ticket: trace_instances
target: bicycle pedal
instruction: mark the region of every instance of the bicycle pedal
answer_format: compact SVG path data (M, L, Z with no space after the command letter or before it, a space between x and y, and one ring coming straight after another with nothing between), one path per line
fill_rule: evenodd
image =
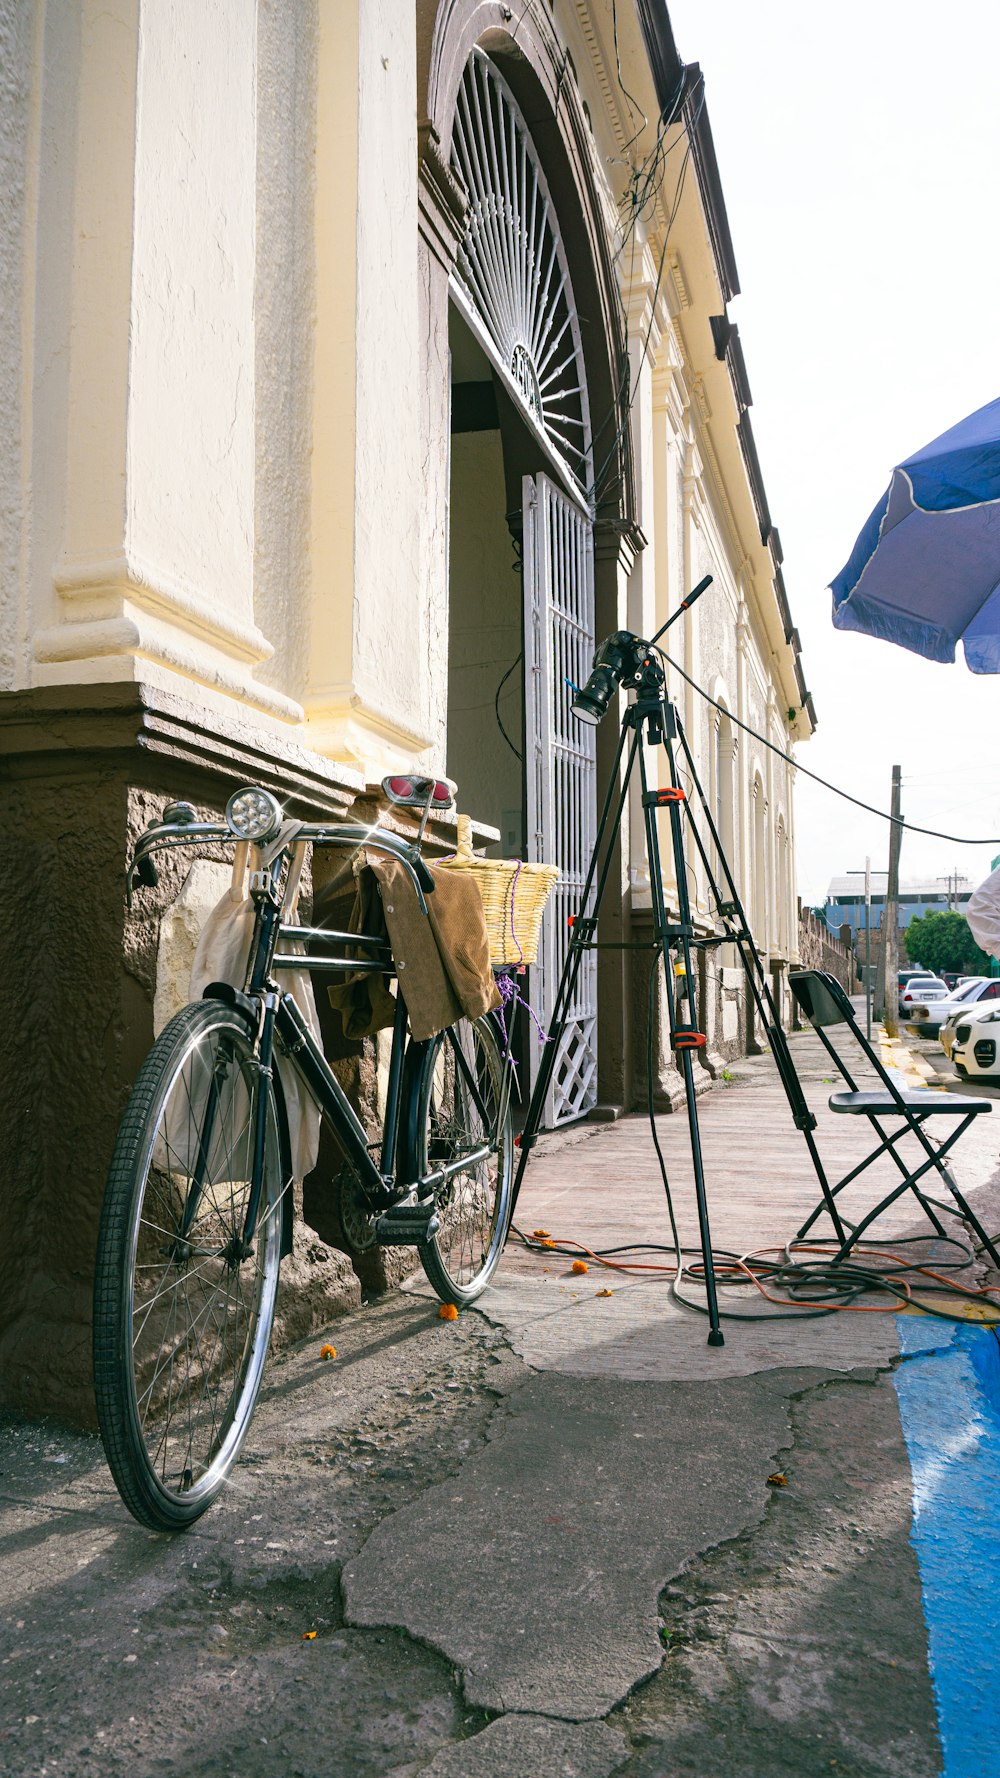
M440 1221L433 1204L402 1204L391 1207L375 1220L375 1236L379 1245L405 1245L422 1244L430 1240L440 1227Z

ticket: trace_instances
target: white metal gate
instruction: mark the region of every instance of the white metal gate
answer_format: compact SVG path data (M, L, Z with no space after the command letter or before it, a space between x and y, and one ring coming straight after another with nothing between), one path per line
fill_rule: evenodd
M571 711L572 687L585 684L591 669L594 646L593 542L590 516L544 475L523 480L526 785L528 860L557 864L562 872L544 914L538 970L533 974L532 1001L547 1031L569 942L569 917L577 910L596 835L596 728L578 721ZM594 952L584 954L543 1115L543 1125L550 1128L581 1115L597 1101L597 966ZM539 1066L538 1044L529 1040L532 1080Z

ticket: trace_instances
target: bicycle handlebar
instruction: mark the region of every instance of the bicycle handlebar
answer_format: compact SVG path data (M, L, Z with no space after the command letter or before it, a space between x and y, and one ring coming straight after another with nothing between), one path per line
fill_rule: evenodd
M288 846L304 842L318 844L352 846L357 849L368 845L396 857L412 877L422 907L424 893L432 893L435 886L432 874L412 843L378 826L307 824L299 828ZM140 836L127 870L126 883L130 902L134 882L146 886L155 886L158 876L152 856L154 852L190 844L239 843L238 838L225 823L196 822L192 823L156 823Z

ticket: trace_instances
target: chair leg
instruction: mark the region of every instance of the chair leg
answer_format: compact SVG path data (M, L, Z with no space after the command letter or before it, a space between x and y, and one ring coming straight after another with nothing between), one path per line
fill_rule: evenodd
M944 1176L963 1218L971 1227L995 1266L1000 1270L1000 1255L994 1242L987 1234L964 1197L945 1169Z
M830 1189L821 1170L817 1168L823 1190L823 1198L815 1207L794 1238L797 1241L803 1239L825 1207L829 1212L836 1231L836 1237L843 1245L846 1241L845 1229L853 1229L855 1225L841 1217L833 1201L840 1192L857 1178L884 1153L888 1152L904 1176L902 1184L909 1184L909 1174L905 1164L892 1145L908 1131L904 1124L897 1132L886 1134L872 1118L868 1118L881 1139L879 1145Z
M801 1239L825 1207L829 1214L835 1230L836 1238L842 1242L845 1238L845 1226L834 1200L838 1187L831 1188L828 1181L811 1131L804 1131L805 1137L822 1192L821 1200L795 1239Z
M842 1260L861 1239L865 1230L907 1190L911 1190L939 1234L947 1239L947 1232L919 1189L917 1181L933 1168L939 1173L965 1219L976 1233L993 1262L1000 1270L1000 1255L963 1196L943 1158L973 1120L974 1112L962 1121L938 1150L932 1151L928 1159L879 1202L855 1227L850 1241L842 1245L833 1262ZM926 1134L922 1134L924 1146L930 1148Z

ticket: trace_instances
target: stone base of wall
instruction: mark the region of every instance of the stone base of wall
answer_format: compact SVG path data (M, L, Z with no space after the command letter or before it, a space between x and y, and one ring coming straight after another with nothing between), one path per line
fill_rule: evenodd
M249 780L271 788L302 818L342 818L357 792L358 780L235 709L231 725L157 689L123 684L39 690L0 697L0 773L4 786L7 895L0 937L0 971L10 994L0 1032L0 1124L5 1136L5 1235L0 1251L0 1405L92 1424L90 1329L94 1251L106 1172L130 1086L152 1041L160 920L178 897L192 860L181 851L162 855L159 886L138 896L131 913L125 902L125 860L139 832L169 799L184 798L217 819L233 789ZM300 1237L286 1274L280 1316L287 1337L296 1337L359 1295L349 1262Z

